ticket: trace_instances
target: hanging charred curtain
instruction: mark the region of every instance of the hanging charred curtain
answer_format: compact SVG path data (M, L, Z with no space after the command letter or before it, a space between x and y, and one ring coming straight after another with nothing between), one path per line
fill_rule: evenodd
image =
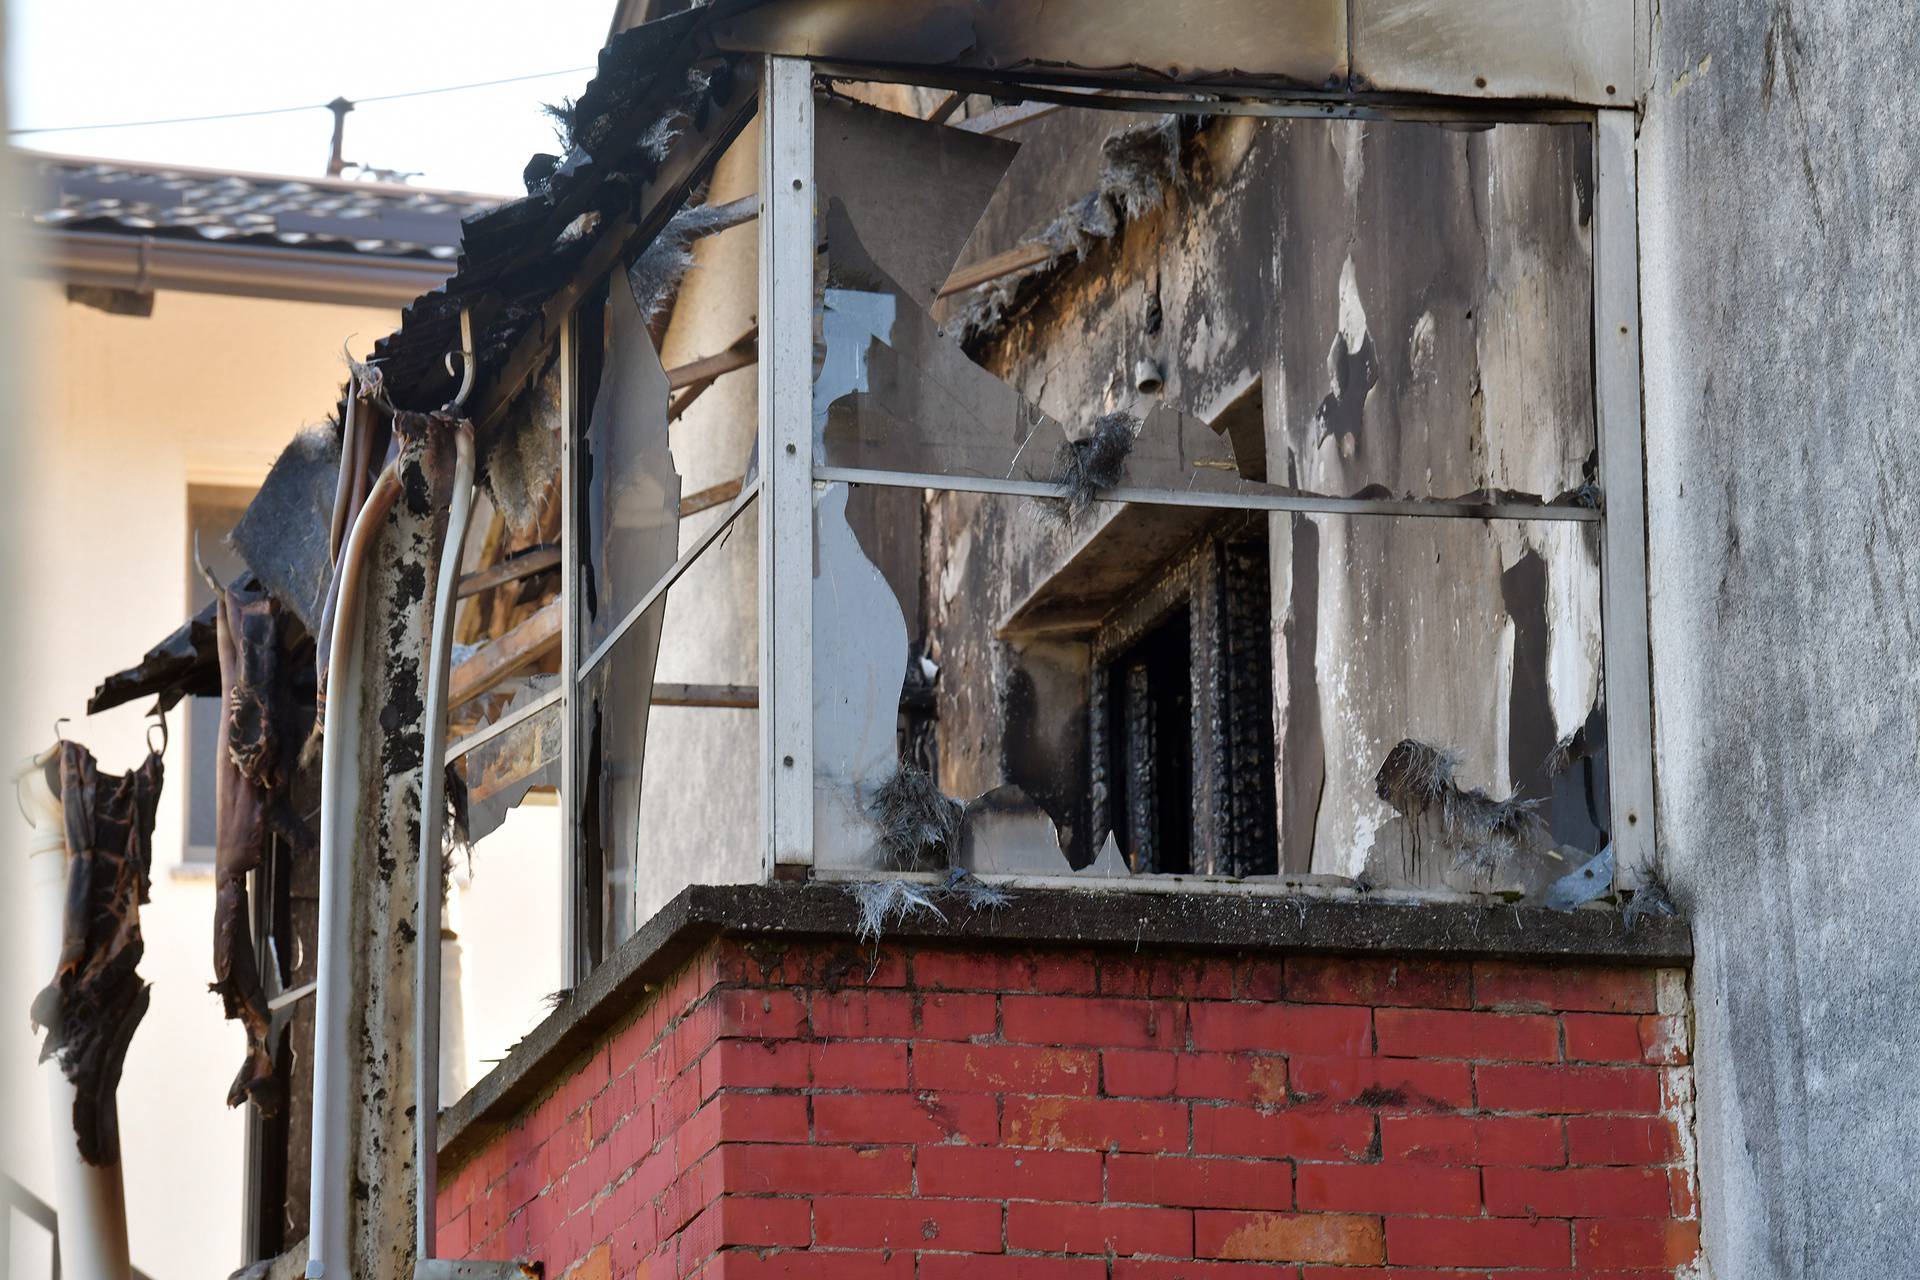
M216 620L222 694L215 765L217 815L213 990L221 996L226 1017L242 1022L247 1035L247 1056L228 1093L230 1107L251 1099L266 1113L275 1113L282 1101L270 1040L270 1018L254 943L247 877L264 866L270 834L279 834L297 851L312 852L312 834L293 801L299 751L313 720L311 645L297 622L264 590L252 586L220 592Z
M139 768L121 777L100 773L91 752L74 742L59 744L60 789L68 867L62 950L54 980L33 1000L31 1022L46 1031L41 1059L54 1058L76 1090L73 1119L80 1156L93 1165L112 1164L120 1157L115 1093L128 1045L149 1004L149 988L136 971L143 952L138 910L149 898L152 829L162 782L161 755L153 751Z

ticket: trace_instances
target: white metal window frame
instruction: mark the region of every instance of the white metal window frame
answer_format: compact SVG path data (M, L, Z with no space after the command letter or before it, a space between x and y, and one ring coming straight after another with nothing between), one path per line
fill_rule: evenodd
M812 633L813 499L815 482L843 480L1010 494L1030 492L1023 482L854 471L816 466L812 448L814 236L814 64L805 58L766 58L762 84L760 275L759 451L764 499L760 527L760 616L764 861L768 879L839 878L815 864ZM1596 194L1593 213L1593 350L1597 449L1604 514L1476 507L1473 514L1516 519L1596 519L1602 521L1602 674L1607 718L1610 818L1619 886L1632 888L1654 860L1656 835L1648 619L1634 119L1631 109L1512 108L1479 102L1460 116L1479 122L1587 121L1593 131ZM1210 499L1199 505L1263 507L1356 515L1441 514L1436 503L1405 504L1277 497ZM1190 892L1290 893L1311 887L1312 878L1247 881L1195 876L1153 876L1121 881L1130 888ZM1203 104L1206 112L1317 118L1400 118L1392 108L1316 103ZM1171 98L1103 99L1101 108L1170 110ZM1089 886L1079 877L989 876L1013 884ZM1113 499L1155 500L1151 494L1114 491ZM1416 118L1440 120L1446 113L1423 106Z

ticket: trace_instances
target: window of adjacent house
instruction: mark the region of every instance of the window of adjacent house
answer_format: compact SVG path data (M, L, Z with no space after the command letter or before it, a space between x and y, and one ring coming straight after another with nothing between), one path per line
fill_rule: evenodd
M187 536L183 556L188 613L196 614L214 599L211 590L195 561L195 547L201 561L222 583L229 583L246 569L243 561L227 544L227 538L254 495L253 489L233 486L191 485L188 490ZM187 761L186 824L183 859L188 864L211 865L216 838L215 755L218 740L219 698L194 696L186 701Z

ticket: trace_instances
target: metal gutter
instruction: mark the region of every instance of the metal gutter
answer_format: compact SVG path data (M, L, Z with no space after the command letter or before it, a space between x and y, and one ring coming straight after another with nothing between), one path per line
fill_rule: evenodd
M378 256L341 251L234 244L99 232L37 230L28 238L28 273L73 284L149 293L164 290L397 309L439 286L456 268L452 260Z

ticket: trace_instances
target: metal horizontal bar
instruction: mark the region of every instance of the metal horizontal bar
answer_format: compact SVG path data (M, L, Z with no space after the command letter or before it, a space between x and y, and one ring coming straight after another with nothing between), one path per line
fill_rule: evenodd
M1572 107L1562 103L1444 98L1405 94L1366 95L1235 86L1229 90L1196 85L1188 93L1167 95L1129 94L1064 84L1049 85L945 68L868 66L844 61L816 61L815 72L829 79L897 83L990 95L1001 102L1038 103L1103 110L1190 115L1357 120L1395 120L1424 123L1591 123L1595 106ZM1012 127L996 119L988 131Z
M520 725L564 699L565 687L557 685L538 698L452 744L447 748L445 762L451 764L461 756Z
M277 1012L313 995L317 989L317 982L310 982L303 985L284 992L270 999L267 1005L269 1012Z
M1491 896L1444 889L1374 889L1362 893L1349 878L1329 875L1307 875L1240 878L1154 873L1120 876L1079 873L983 873L975 875L982 882L1011 889L1123 889L1129 892L1196 893L1266 897L1282 896L1353 902L1362 900L1383 905L1460 904L1486 904ZM944 886L949 872L899 872L815 865L811 878L821 882L848 883L893 879Z
M583 680L612 650L631 628L679 579L719 536L725 532L759 493L760 482L757 475L719 521L696 541L641 598L613 628L597 647L582 660L578 668L577 678Z
M1186 491L1123 486L1099 491L1097 501L1235 510L1293 511L1324 514L1536 521L1599 522L1603 513L1597 509L1556 504L1494 503L1448 500L1339 498L1330 496ZM854 483L882 487L926 489L1043 498L1059 498L1060 486L1043 481L815 466L813 474L816 481Z

